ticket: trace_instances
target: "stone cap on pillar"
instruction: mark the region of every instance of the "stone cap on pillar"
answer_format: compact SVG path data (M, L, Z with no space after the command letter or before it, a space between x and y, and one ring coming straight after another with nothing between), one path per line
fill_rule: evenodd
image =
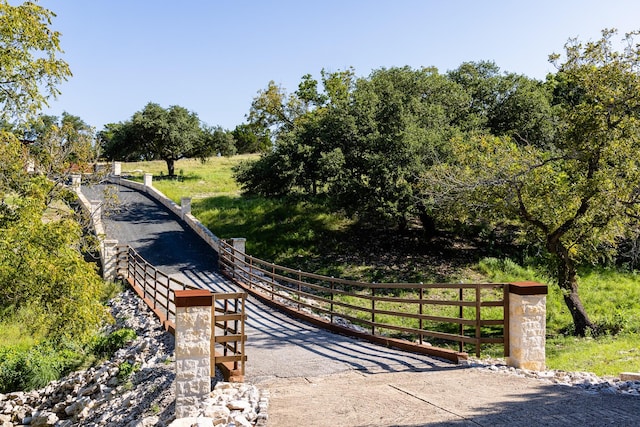
M175 290L175 307L203 307L212 305L212 293L207 290L197 290Z
M548 286L537 282L529 281L522 282L514 282L509 284L509 292L518 295L544 295L548 294Z

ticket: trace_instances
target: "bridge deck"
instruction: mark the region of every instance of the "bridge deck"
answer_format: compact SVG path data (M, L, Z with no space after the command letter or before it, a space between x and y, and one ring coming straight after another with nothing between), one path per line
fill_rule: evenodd
M302 377L323 375L352 370L368 372L398 372L449 369L457 369L454 365L426 356L413 354L383 347L325 331L278 312L250 297L247 302L247 334L246 353L248 357L246 368L246 379L254 382L273 377ZM240 291L217 271L217 254L180 220L163 206L143 193L121 186L113 186L117 191L118 201L114 207L104 210L103 219L107 237L131 246L153 265L184 283L190 283L201 288L221 292L235 292ZM81 189L86 197L92 200L100 200L104 198L105 185L95 185Z

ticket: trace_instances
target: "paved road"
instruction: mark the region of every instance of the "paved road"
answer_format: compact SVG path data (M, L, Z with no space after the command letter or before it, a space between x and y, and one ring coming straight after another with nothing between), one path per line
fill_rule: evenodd
M401 352L327 332L274 311L253 298L248 298L247 380L271 391L269 425L280 427L295 426L475 426L517 425L528 426L606 425L625 426L640 425L640 398L615 395L589 394L576 388L549 385L539 381L467 369L425 356ZM145 195L124 187L117 186L119 204L103 217L107 235L133 247L148 261L177 279L216 291L236 291L233 285L217 272L217 255L168 210ZM83 191L89 199L100 199L105 186L83 187Z

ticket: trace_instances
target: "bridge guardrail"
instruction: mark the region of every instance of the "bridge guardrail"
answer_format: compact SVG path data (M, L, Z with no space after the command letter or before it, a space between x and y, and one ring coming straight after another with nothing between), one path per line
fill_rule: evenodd
M390 345L443 357L456 362L466 358L465 345L473 345L478 357L484 344L503 344L505 356L508 356L508 284L431 284L397 283L375 284L354 281L308 273L277 265L240 252L225 240L220 240L219 262L221 272L248 291L259 294L266 302L310 320L323 322L330 328ZM444 342L458 343L458 351L435 347ZM426 342L428 337L433 342L433 346ZM488 318L482 315L486 312L490 312Z
M119 276L129 283L132 288L154 312L165 329L174 335L176 330L176 316L175 291L201 289L192 285L186 284L173 278L150 264L132 248L127 245L118 245L117 250L117 269ZM246 337L245 330L246 311L245 307L246 293L239 292L235 293L212 293L212 320L211 324L212 334L210 339L211 359L211 366L218 366L222 371L226 379L233 375L244 377L246 357L245 348Z

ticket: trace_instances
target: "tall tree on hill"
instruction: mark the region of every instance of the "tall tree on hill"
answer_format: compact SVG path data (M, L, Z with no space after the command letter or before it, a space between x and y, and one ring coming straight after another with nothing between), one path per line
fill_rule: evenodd
M550 78L559 125L551 144L538 144L506 137L482 137L453 144L455 163L440 166L424 178L425 197L443 208L457 209L461 216L473 215L519 225L531 241L540 241L555 262L557 282L573 320L575 332L579 335L597 331L597 325L589 318L578 293L577 265L584 261L596 261L611 254L616 249L616 242L640 217L640 84L640 49L632 33L626 36L623 51L613 49L612 38L617 32L605 29L600 40L584 44L572 39L565 46L564 63L558 54L550 58L558 67L558 73Z
M197 114L179 106L171 106L166 109L155 103L148 103L142 110L135 113L129 121L118 124L111 124L101 134L104 145L103 150L106 157L110 159L125 160L162 160L166 162L169 176L175 176L175 162L183 158L196 157L203 159L211 155L217 147L213 146L219 142L214 132L204 132ZM228 146L225 150L229 151Z

